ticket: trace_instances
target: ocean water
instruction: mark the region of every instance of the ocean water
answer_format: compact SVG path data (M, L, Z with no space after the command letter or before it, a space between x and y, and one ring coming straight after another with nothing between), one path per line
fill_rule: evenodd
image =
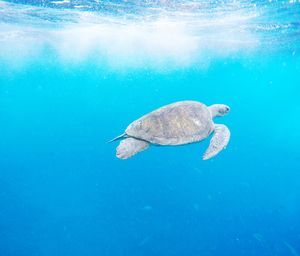
M203 1L191 0L169 1L82 1L15 0L0 2L0 256L161 256L296 256L300 255L300 32L300 4L299 0L281 1ZM122 133L130 122L161 106L181 100L195 100L208 104L222 103L231 106L231 113L214 121L228 126L231 132L231 139L227 148L211 160L203 161L202 156L209 143L209 139L190 145L174 147L153 147L127 160L120 160L114 155L118 142L108 144L107 141Z

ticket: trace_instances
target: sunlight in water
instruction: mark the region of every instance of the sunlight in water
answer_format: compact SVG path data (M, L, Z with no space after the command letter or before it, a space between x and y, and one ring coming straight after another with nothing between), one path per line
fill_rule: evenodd
M254 32L248 29L249 24L257 15L253 10L249 11L236 7L228 14L225 9L216 10L211 13L203 11L194 12L193 9L184 11L166 11L159 8L154 15L113 16L108 14L69 10L45 9L41 10L37 7L27 7L20 5L17 9L19 13L19 22L1 24L1 45L5 50L1 52L0 58L4 59L9 63L23 65L29 58L31 59L46 51L54 53L62 63L66 62L79 63L91 58L101 64L105 63L111 66L150 66L162 68L167 65L183 67L196 63L206 66L211 58L254 49L258 45L259 41ZM1 3L0 14L3 14L2 18L8 20L16 11L16 5ZM61 21L62 17L69 17L68 21Z
M11 65L20 66L46 52L51 60L56 62L77 64L90 59L102 66L104 64L113 67L149 67L161 69L176 67L188 67L192 65L206 68L213 59L221 58L265 50L276 49L280 44L284 47L295 41L299 30L296 26L297 16L299 5L294 5L293 9L285 8L285 13L279 18L286 19L285 23L274 22L274 6L252 4L236 1L224 3L220 2L183 2L176 4L170 1L154 5L141 4L136 10L123 4L100 3L104 10L78 10L78 4L71 8L43 8L35 6L7 3L0 1L0 40L2 49L0 57ZM59 2L55 1L47 4L68 6L72 2L65 1ZM115 12L105 11L105 4L107 9L111 9Z

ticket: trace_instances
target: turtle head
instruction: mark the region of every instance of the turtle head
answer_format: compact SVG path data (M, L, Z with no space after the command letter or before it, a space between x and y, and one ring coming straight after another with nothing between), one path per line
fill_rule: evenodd
M213 105L212 105L208 107L211 113L212 117L212 118L217 117L223 116L228 114L230 111L230 107L226 105L222 104L215 104Z

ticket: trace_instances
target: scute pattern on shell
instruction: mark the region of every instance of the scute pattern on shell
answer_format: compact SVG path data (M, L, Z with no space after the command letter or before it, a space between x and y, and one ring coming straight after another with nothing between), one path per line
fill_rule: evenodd
M154 144L167 145L180 145L195 142L207 138L213 130L213 124L210 112L204 104L194 101L184 101L180 102L177 102L160 108L140 118L129 125L125 132L129 136L147 141Z

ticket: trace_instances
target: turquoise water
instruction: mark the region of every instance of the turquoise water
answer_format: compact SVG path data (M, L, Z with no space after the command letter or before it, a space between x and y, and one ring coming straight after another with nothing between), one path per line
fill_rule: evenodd
M223 2L185 1L142 2L126 1L51 1L0 1L0 225L0 256L59 255L115 256L166 255L170 256L261 255L296 256L300 254L300 132L300 88L300 1L294 1L227 1ZM223 103L231 107L230 115L214 120L227 125L232 133L228 148L211 160L203 161L202 156L210 141L176 147L153 147L125 161L114 157L118 141L107 145L107 141L122 133L130 122L158 107L181 100L196 100L206 104Z

